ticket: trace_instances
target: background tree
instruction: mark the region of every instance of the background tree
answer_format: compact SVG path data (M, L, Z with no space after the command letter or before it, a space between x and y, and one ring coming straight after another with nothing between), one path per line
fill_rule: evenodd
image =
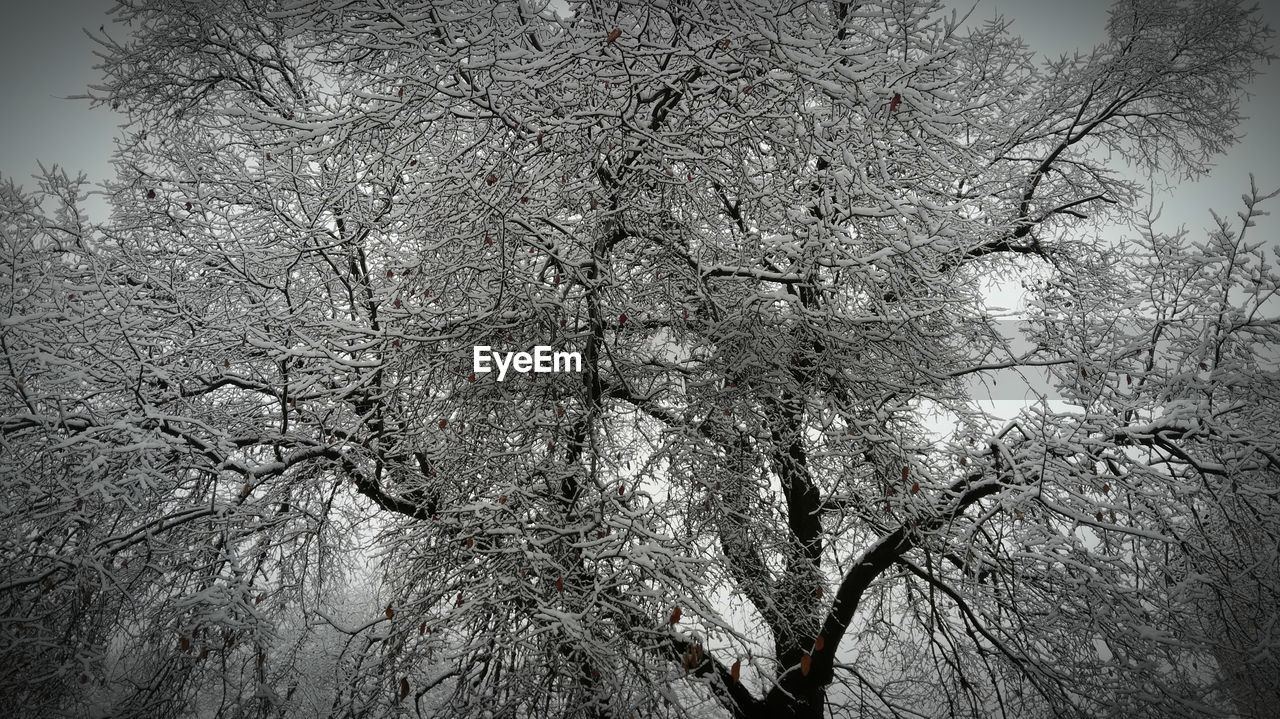
M1123 2L1111 13L1108 41L1087 54L1040 65L999 20L965 31L935 3L570 3L566 14L529 2L353 3L121 2L134 33L127 45L103 39L105 81L95 96L128 112L110 223L90 229L74 211L79 185L55 174L35 196L6 192L4 265L12 287L5 324L3 605L8 694L42 711L109 715L808 716L1197 716L1262 706L1275 623L1255 618L1277 598L1275 376L1274 270L1249 232L1266 197L1254 189L1240 218L1198 244L1142 226L1125 246L1097 237L1096 229L1134 219L1142 188L1108 158L1123 157L1147 171L1196 174L1233 141L1241 91L1267 55L1269 33L1243 4ZM1012 367L1047 373L1069 409L1042 401L1005 423L980 411L974 384ZM583 353L584 373L507 378L470 372L473 345L522 350L539 343ZM1016 352L982 297L991 276L1026 278L1032 352ZM936 413L956 426L941 440L927 428Z

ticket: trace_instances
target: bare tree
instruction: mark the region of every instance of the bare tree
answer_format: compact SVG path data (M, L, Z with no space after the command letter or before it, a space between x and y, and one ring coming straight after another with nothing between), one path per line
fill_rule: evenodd
M1242 90L1268 55L1269 32L1241 2L1123 1L1112 12L1107 43L1041 66L1001 20L967 30L936 3L594 2L431 2L220 3L121 1L131 40L102 39L105 81L93 96L128 113L110 223L92 229L74 211L82 184L52 173L36 194L4 194L5 276L11 287L3 328L3 611L4 693L49 713L131 716L1203 716L1263 708L1276 645L1277 549L1276 271L1251 233L1267 195L1253 188L1242 214L1200 243L1137 223L1143 188L1114 157L1148 171L1196 176L1235 139ZM1035 402L1010 422L983 413L975 387L1013 370L1046 374L1064 403ZM498 377L472 371L474 346L580 352L583 372ZM1016 351L982 297L991 276L1025 279L1032 351ZM1106 226L1133 228L1126 244L1098 236ZM927 428L934 414L956 426L941 440Z

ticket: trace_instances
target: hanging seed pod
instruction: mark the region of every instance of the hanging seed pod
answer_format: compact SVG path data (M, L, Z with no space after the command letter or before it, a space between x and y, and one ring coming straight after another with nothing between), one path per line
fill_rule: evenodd
M800 659L800 667L802 675L807 676L809 673L811 666L811 656L806 653Z
M385 615L388 620L392 620L395 616L395 612L392 605L388 604L385 610Z
M731 680L735 683L740 683L741 665L741 660L735 660L731 667L730 672Z
M682 617L682 608L679 606L675 606L672 611L669 617L669 624L673 625L679 623Z

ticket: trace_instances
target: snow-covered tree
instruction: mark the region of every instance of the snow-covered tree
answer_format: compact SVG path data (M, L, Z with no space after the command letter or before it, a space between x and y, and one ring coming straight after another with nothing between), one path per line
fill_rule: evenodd
M1267 58L1270 33L1241 1L1122 0L1111 13L1105 44L1042 65L1002 21L963 24L934 2L627 1L465 2L123 0L130 40L102 39L104 81L93 97L127 114L109 223L92 228L75 209L84 184L52 172L34 194L5 188L0 432L2 693L40 713L95 716L736 716L1257 716L1274 705L1280 561L1276 274L1254 232L1266 195L1254 187L1241 213L1201 241L1140 222L1147 173L1194 177L1235 140L1243 89ZM472 372L474 346L519 351L541 344L582 354L582 372L507 376ZM1018 372L1045 376L1063 402L1035 401L1009 422L983 412L980 387ZM1027 350L1018 349L984 298L993 278L1025 282Z

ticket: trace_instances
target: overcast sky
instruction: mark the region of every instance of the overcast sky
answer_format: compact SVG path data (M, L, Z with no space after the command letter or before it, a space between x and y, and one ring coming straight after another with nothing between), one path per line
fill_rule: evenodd
M89 111L87 102L61 99L79 93L96 80L94 45L83 31L109 23L110 0L34 0L8 3L0 26L0 54L5 70L0 76L0 173L29 185L37 160L86 173L94 180L109 177L112 141L121 118L106 109ZM1210 225L1207 209L1213 206L1233 216L1252 171L1264 190L1280 188L1280 138L1276 128L1280 97L1280 65L1274 65L1252 90L1255 96L1245 109L1250 118L1241 129L1246 136L1206 180L1182 185L1173 196L1165 198L1164 230L1185 223L1193 230ZM1108 3L1104 0L980 0L974 17L985 18L1001 13L1015 20L1015 30L1040 52L1053 55L1091 46L1102 38ZM1280 0L1266 0L1262 9L1272 27L1280 26Z

